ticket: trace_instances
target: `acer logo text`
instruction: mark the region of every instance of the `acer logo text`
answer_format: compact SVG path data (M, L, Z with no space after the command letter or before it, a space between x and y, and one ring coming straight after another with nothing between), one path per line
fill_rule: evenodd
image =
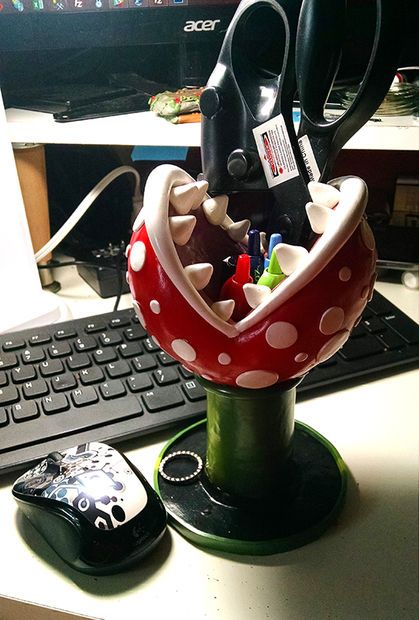
M216 27L220 22L219 18L214 20L190 20L186 21L184 28L184 32L200 32L204 31L206 32L215 30Z

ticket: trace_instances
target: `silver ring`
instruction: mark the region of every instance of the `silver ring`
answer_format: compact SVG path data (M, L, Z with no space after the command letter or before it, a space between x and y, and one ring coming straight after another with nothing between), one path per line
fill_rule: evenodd
M168 455L161 461L158 470L160 474L166 481L177 484L184 484L192 481L200 474L203 468L203 462L200 456L194 452L186 450L179 450ZM168 462L172 461L178 458L186 458L196 461L196 469L190 474L186 476L178 477L171 476L166 473L164 469Z

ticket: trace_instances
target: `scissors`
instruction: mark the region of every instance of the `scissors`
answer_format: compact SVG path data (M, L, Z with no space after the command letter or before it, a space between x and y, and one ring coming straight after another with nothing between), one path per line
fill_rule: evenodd
M269 189L276 200L271 216L267 231L280 232L287 243L307 245L311 231L304 207L311 199L307 185L312 176L299 144L309 148L319 171L316 180L326 180L336 157L343 145L373 114L390 86L397 66L396 50L400 48L400 4L397 10L393 0L376 0L377 11L376 28L371 56L357 96L348 110L338 119L330 122L325 119L323 110L339 68L345 24L346 0L242 0L227 31L216 66L201 97L202 127L201 153L204 177L209 181L209 191L213 194ZM298 133L294 130L293 103L297 85L300 97L301 119Z
M346 0L335 0L328 2L321 0L305 0L302 5L296 35L296 57L295 64L297 85L301 108L301 119L298 131L298 137L307 136L317 164L319 174L316 180L325 181L329 180L333 165L339 152L344 145L371 117L380 105L390 86L396 72L402 34L403 3L396 3L391 0L376 0L375 29L370 57L356 95L351 104L341 116L331 121L327 121L324 116L324 109L340 65L342 36L345 31L345 22Z

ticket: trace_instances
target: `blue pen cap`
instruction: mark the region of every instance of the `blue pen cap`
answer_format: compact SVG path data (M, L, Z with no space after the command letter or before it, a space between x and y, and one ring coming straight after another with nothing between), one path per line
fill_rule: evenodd
M282 240L282 235L279 233L274 233L270 236L268 252L268 256L266 257L265 258L265 268L268 268L270 259L273 249L278 243L282 243L283 239Z

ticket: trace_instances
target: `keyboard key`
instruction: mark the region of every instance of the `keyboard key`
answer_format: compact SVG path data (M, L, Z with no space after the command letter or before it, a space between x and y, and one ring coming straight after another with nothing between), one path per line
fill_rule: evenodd
M39 416L38 406L36 402L32 400L28 401L24 401L16 404L12 406L11 410L12 416L15 422L21 422L35 418Z
M413 320L406 321L404 317L399 314L390 313L383 317L384 323L393 329L407 342L413 344L419 343L419 327Z
M140 342L132 342L121 344L118 348L119 353L123 358L127 358L137 356L142 354L142 348Z
M104 332L100 334L99 338L100 344L104 347L109 346L113 346L121 343L122 342L122 338L120 334L119 333L115 331L116 332Z
M26 382L23 386L23 392L24 396L28 399L37 398L45 395L49 393L49 389L47 384L44 379L37 379L37 380Z
M176 360L165 352L161 350L157 352L157 356L161 364L165 366L176 364L177 364L177 360Z
M0 370L4 369L5 370L14 367L18 362L16 355L13 353L5 353L0 355Z
M402 348L406 346L406 341L400 336L395 332L389 329L379 336L379 339L388 350L398 349Z
M147 336L146 332L140 324L130 327L124 330L124 334L126 339L129 341L133 341L141 339Z
M99 387L101 393L104 399L111 399L116 398L122 396L126 394L126 389L122 382L118 379L103 383Z
M377 316L373 316L368 319L369 320L364 320L362 324L363 324L368 332L371 333L375 334L384 332L387 328L386 326L381 319Z
M14 386L7 386L0 389L0 405L5 405L13 403L19 401L19 394L17 388Z
M65 391L73 388L77 386L77 381L73 374L65 371L65 373L52 377L51 383L53 390L57 392Z
M23 348L27 345L26 344L25 340L19 337L15 337L17 338L9 338L4 342L2 347L4 352L8 351L11 351Z
M99 400L97 393L94 387L89 386L87 387L79 388L71 392L71 397L73 402L76 407L81 407L86 406L90 404L95 403Z
M71 346L68 342L64 341L60 341L53 344L49 348L49 353L51 358L64 357L69 356L72 352Z
M157 363L155 359L152 355L148 354L144 354L144 355L137 357L132 360L132 364L135 370L140 372L149 370L157 367Z
M339 352L339 354L346 360L354 360L385 351L384 350L384 346L374 335L368 335L354 341L348 340Z
M7 425L9 421L7 411L4 409L0 409L0 427L5 426Z
M76 336L76 331L71 327L66 326L62 328L55 331L54 336L57 340L62 340L71 338L75 336Z
M153 352L158 351L161 349L160 348L152 338L148 337L144 340L144 348L149 352Z
M176 385L172 386L161 386L157 389L149 391L142 395L141 397L147 409L152 413L173 407L184 403L184 399Z
M194 373L193 373L183 366L181 365L179 365L178 370L181 376L182 377L186 379L192 378L195 376Z
M69 370L74 371L82 369L91 366L91 361L89 357L86 353L77 353L69 357L66 359Z
M130 324L130 319L127 317L121 318L123 317L117 317L112 319L111 319L108 324L110 328L114 329L126 326Z
M12 380L15 383L22 383L36 378L36 372L35 367L29 365L24 366L20 366L13 368L11 372Z
M207 397L204 388L195 380L191 380L182 384L182 388L188 399L193 402L203 400Z
M392 312L394 307L393 307L392 303L383 296L379 295L375 293L372 298L369 302L367 307L370 311L375 313L377 315L382 315L387 314Z
M122 377L131 374L131 369L127 361L123 360L119 360L115 362L110 363L106 366L106 370L108 374L111 379Z
M6 373L4 371L0 371L0 387L7 385L8 381Z
M131 376L127 379L127 384L129 389L133 392L137 392L154 387L150 377L147 373L138 373Z
M114 349L109 347L104 349L98 349L94 351L93 356L97 364L101 364L108 363L117 360L117 354Z
M81 370L80 375L80 380L83 385L90 385L102 381L105 377L103 370L100 367L94 366L93 367Z
M87 335L88 336L84 336L77 338L74 342L74 348L79 352L83 352L92 350L96 348L97 346L97 342L95 338L91 336Z
M45 352L40 346L35 348L29 348L24 350L21 355L23 364L27 364L32 363L30 364L38 363L45 360L46 356Z
M166 368L162 369L158 369L153 372L154 379L158 385L166 385L177 382L179 377L176 369L172 368Z
M40 364L38 368L40 372L43 377L48 377L52 376L57 375L64 371L64 366L61 360L57 359L51 360L46 360Z
M45 413L45 414L49 415L62 412L68 410L70 406L67 398L65 394L61 393L57 393L46 396L42 399L42 407Z
M85 327L85 332L89 334L94 333L105 330L106 329L106 325L103 321L99 320L97 321L92 321L88 323Z
M49 343L52 339L50 335L48 333L44 332L38 332L30 337L28 342L32 345L40 345Z

